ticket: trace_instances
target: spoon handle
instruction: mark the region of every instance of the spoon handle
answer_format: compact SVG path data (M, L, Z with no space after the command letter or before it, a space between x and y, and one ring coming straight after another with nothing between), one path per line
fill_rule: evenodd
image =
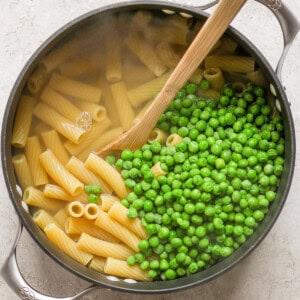
M247 0L221 0L218 5L194 39L182 58L158 95L139 122L133 127L137 128L136 133L138 135L143 135L145 130L149 127L150 131L156 124L160 115L165 111L169 104L176 94L191 76L206 56L228 27L231 22ZM134 142L139 140L137 135Z

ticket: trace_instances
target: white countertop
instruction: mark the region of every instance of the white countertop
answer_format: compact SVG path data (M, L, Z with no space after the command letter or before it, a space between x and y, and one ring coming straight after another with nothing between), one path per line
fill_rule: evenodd
M297 157L294 179L287 201L279 218L269 234L254 252L231 270L210 282L191 289L171 294L153 295L147 295L129 294L106 290L95 290L81 299L145 299L191 299L212 300L217 299L242 300L279 300L284 299L295 300L300 299L300 237L299 233L300 223L300 186L297 182L300 178L299 157ZM0 114L1 121L10 91L19 73L29 58L45 39L70 20L84 13L103 5L120 2L115 0L42 0L1 0L0 13ZM72 295L89 285L87 282L71 274L51 260L33 241L26 232L23 232L18 248L18 258L21 269L26 279L35 288L47 294L63 297ZM251 39L254 43L263 53L274 68L282 50L282 37L278 23L270 11L253 1L249 0L234 22L234 26ZM298 142L300 137L300 36L298 35L289 53L284 66L282 79L289 99L294 117ZM17 217L7 194L6 187L1 172L0 177L0 218L2 222L0 229L0 267L5 260L13 243L17 230ZM6 300L19 299L0 277L0 300ZM283 2L290 6L296 15L300 16L300 5L298 0L284 0ZM176 0L181 3L202 4L209 1L186 1Z

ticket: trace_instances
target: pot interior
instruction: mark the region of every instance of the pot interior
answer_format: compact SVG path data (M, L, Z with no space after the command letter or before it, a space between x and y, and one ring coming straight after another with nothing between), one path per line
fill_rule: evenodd
M109 92L109 85L123 80L128 90L137 96L132 102L134 114L138 115L151 100L139 97L137 87L156 78L165 78L160 83L157 79L156 88L158 92L167 77L164 77L174 67L195 35L199 27L206 20L207 15L193 8L167 3L152 3L138 2L115 5L93 11L73 21L57 32L42 45L27 63L16 82L7 105L2 128L2 165L10 197L24 225L38 244L53 258L72 272L94 283L125 291L150 293L170 291L190 287L208 280L229 269L253 250L269 231L277 218L288 194L293 172L295 155L295 141L293 124L289 105L282 87L271 67L254 45L234 29L229 28L222 40L223 44L216 46L211 55L229 55L233 50L235 55L252 57L255 61L254 71L260 70L264 77L263 82L268 93L268 100L273 109L281 112L284 128L285 148L283 172L278 186L276 199L271 204L265 217L246 242L227 258L198 273L178 279L169 281L139 282L103 274L81 265L57 249L34 222L31 215L37 210L31 207L29 214L22 200L20 185L15 175L12 160L15 155L24 152L23 148L11 147L13 126L20 99L24 95L38 99L43 98L47 108L55 109L51 104L51 98L43 95L44 89L50 82L53 89L59 91L62 78L67 77L94 87L96 89L77 90L93 101L102 94L100 104L106 105L106 113L115 127L120 128L120 121L114 101ZM225 82L238 82L236 89L242 92L244 84L250 79L262 80L245 73L231 72L224 71ZM41 131L51 129L35 115L31 124L30 135L38 135L43 148L44 146ZM73 121L86 131L95 122L88 113ZM81 100L74 99L72 84L69 90L62 93L80 107ZM84 162L87 157L87 152L74 150ZM118 52L122 53L121 66L117 64ZM77 149L74 140L68 143L71 148ZM158 54L161 64L155 61ZM70 83L65 81L63 89ZM88 151L97 150L90 147ZM195 82L199 83L195 74ZM227 46L221 51L227 41ZM142 52L147 50L147 56ZM100 112L99 118L103 117Z

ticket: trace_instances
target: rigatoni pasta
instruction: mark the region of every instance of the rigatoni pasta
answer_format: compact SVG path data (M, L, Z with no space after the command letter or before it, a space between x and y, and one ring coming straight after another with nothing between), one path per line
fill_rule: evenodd
M43 228L49 240L55 244L58 248L71 257L75 260L84 265L86 265L90 262L93 257L91 254L81 250L78 248L76 242L75 242L61 229L56 225L52 223Z
M33 183L35 186L39 186L47 184L49 181L47 174L41 165L40 160L39 162L39 157L42 152L42 148L38 138L37 136L33 136L28 138L25 146L25 152L29 167L31 171L31 176Z
M25 155L23 154L17 154L12 157L12 161L14 168L15 173L19 183L23 191L29 186L33 185L33 181L31 175L31 171L27 160Z
M53 180L59 184L67 191L73 196L79 195L83 190L84 186L82 182L81 182L68 171L65 168L58 160L52 152L52 151L48 149L39 156L40 157L40 161L43 167L47 173Z
M18 148L22 148L25 146L27 138L29 134L31 124L32 120L32 113L33 109L36 104L36 100L32 97L23 95L20 100L16 114L12 135L11 143L14 147Z

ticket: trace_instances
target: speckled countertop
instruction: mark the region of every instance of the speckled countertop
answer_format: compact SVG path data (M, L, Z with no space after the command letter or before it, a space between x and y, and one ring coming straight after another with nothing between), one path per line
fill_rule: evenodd
M297 152L296 166L293 183L285 206L277 222L268 235L254 252L234 268L209 283L180 292L153 296L149 295L129 294L106 290L95 290L81 299L130 299L134 300L143 299L163 299L240 300L279 300L284 299L295 300L300 299L300 237L299 233L300 221L300 203L299 199L300 189L298 182L300 178L299 156ZM84 13L104 5L120 2L115 0L1 0L0 19L0 114L1 121L10 91L20 71L29 58L45 39L67 22ZM26 279L35 288L47 294L55 296L70 296L88 286L87 282L73 275L52 261L33 241L26 232L23 232L17 251L20 267ZM280 27L270 11L252 0L249 1L232 24L253 41L255 45L259 48L274 68L281 54L283 42ZM291 105L295 120L297 141L300 137L300 90L299 86L300 74L300 39L299 34L288 55L283 69L282 80ZM5 260L13 243L17 230L17 217L8 196L2 174L0 174L0 217L1 221L0 232L0 267ZM19 299L0 277L0 300L6 300ZM292 9L300 19L300 5L298 0L284 0ZM209 1L183 1L177 0L176 2L194 5L199 5Z

